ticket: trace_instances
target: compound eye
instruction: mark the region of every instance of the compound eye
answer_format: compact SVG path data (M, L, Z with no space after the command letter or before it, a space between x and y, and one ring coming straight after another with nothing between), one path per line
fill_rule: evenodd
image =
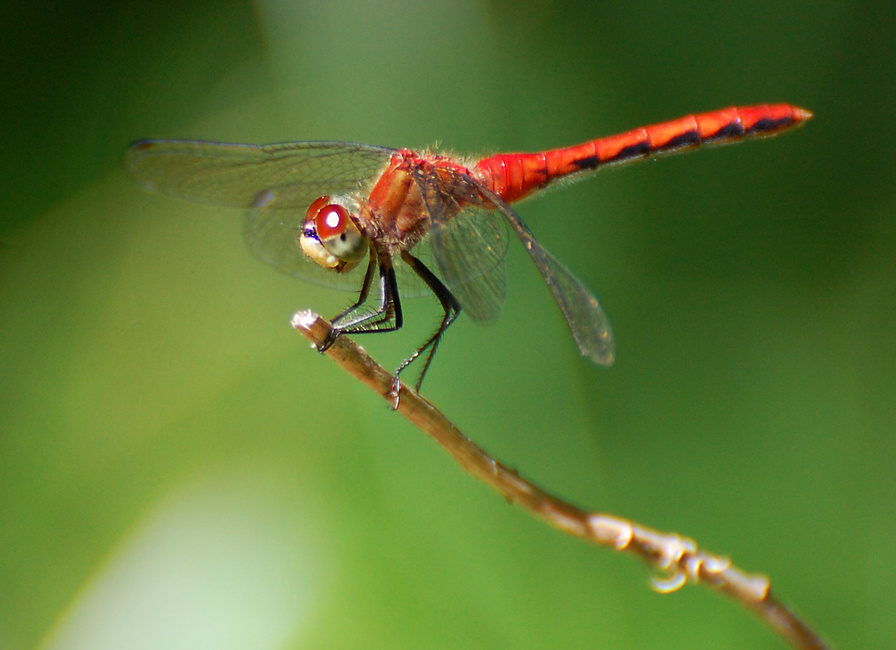
M312 216L309 209L308 221L314 222L318 239L327 251L342 262L351 263L357 263L367 253L367 243L346 209L341 205L334 203L327 203L317 209L316 214ZM314 209L320 199L311 205Z
M308 209L299 242L304 253L321 266L343 272L355 266L367 252L367 242L355 224L346 208L337 203L332 203L329 196L323 196L314 201Z

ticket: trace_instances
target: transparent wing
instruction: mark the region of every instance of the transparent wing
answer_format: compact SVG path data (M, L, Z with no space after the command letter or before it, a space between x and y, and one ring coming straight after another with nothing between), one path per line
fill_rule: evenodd
M459 300L465 312L476 322L486 324L495 320L505 299L506 279L504 260L507 245L506 224L499 214L482 208L469 208L450 220L434 228L430 236L434 259L441 278Z
M449 168L415 170L415 179L420 187L431 225L429 236L421 243L429 247L441 280L451 289L467 314L477 322L485 324L496 320L505 297L506 281L504 261L507 245L506 224L499 214L494 213L483 201L479 184L468 174Z
M255 206L260 192L269 191L276 195L277 209L297 208L304 211L315 198L327 194L341 194L355 190L368 181L385 165L394 150L389 148L342 142L302 142L262 145L234 144L194 141L166 140L144 140L133 143L125 152L123 162L128 171L144 188L200 203L233 207L249 208Z
M321 195L340 195L357 192L369 185L388 161L394 149L343 142L303 142L263 145L255 145L173 140L144 140L132 144L125 153L124 165L134 178L145 188L195 202L232 207L251 208L244 220L244 237L249 248L258 258L284 273L327 286L355 290L360 288L364 267L342 275L324 269L306 257L298 247L297 238L308 206Z
M480 186L483 196L502 214L521 241L547 284L565 319L572 335L582 355L600 365L611 365L615 358L615 346L609 321L594 294L559 261L541 246L517 213L490 189Z

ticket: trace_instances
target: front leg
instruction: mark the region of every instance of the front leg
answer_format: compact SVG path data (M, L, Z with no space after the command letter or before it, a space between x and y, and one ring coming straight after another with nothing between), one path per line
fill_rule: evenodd
M322 351L330 347L337 337L343 333L352 334L395 331L402 327L403 319L395 271L390 257L383 254L371 253L377 257L369 265L358 301L352 307L335 317L332 322L333 331ZM364 306L372 282L374 263L379 267L378 293L378 304L373 311L366 310Z

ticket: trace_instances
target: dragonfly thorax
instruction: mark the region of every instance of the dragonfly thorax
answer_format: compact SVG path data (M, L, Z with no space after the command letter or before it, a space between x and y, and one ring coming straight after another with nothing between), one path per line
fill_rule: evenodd
M470 171L451 159L431 153L417 153L406 149L395 152L369 192L367 200L362 202L358 221L367 237L385 254L391 256L410 250L426 236L430 229L446 223L459 213L468 201L472 198L469 185Z

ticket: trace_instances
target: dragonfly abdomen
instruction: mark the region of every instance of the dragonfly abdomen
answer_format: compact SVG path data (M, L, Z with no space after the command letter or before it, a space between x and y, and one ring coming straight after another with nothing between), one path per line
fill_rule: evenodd
M508 203L518 200L556 180L609 165L686 150L702 146L737 142L748 138L770 136L798 125L810 118L812 113L788 104L776 104L751 107L735 107L699 114L690 115L674 120L636 129L625 133L593 140L579 145L535 153L521 153L501 154L480 161L476 166L476 172L482 180Z

